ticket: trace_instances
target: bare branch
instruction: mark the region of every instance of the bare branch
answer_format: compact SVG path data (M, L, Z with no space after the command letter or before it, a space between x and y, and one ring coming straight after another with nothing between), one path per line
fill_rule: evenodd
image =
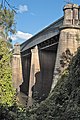
M6 5L16 13L16 9L18 8L16 8L10 4L7 0L2 0L1 5L1 6L3 9L6 8Z

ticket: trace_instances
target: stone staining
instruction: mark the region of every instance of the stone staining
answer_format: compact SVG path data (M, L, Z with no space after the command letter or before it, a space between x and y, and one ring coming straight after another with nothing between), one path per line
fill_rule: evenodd
M63 12L64 10L64 20L63 25L71 25L72 23L73 15L72 4L66 4L68 5L64 6Z
M79 23L79 9L78 11L79 6L75 4L73 6L73 23L74 25L78 25Z

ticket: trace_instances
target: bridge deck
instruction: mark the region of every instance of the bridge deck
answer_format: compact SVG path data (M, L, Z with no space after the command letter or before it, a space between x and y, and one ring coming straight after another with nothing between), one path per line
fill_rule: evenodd
M60 27L62 26L64 17L62 17L56 21L41 31L29 39L25 41L25 42L21 44L21 52L25 52L23 51L30 49L28 48L34 47L34 46L39 44L44 41L46 41L46 40L59 34L60 31L59 30Z

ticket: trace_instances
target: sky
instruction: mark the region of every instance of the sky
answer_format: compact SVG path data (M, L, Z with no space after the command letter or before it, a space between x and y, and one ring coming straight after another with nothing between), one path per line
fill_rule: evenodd
M80 0L7 0L11 5L16 7L17 9L17 14L15 15L16 29L17 32L16 35L12 35L11 37L13 41L13 44L17 43L15 42L23 43L23 42L31 37L36 34L44 28L51 24L52 23L56 20L63 16L63 7L66 3L66 1L70 1L76 4L79 4L80 6Z

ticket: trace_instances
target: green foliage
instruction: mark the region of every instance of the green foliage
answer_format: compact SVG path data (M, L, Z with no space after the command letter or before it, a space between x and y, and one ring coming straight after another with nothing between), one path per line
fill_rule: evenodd
M5 105L7 106L0 105L0 120L4 120L2 119L7 120L30 120L28 114L28 112L25 107L24 109L23 107L16 104L11 105L13 106L9 106Z
M67 48L65 52L64 51L60 57L61 59L60 60L60 64L62 68L67 67L68 67L69 64L73 56L73 55L68 48Z
M79 120L80 118L80 48L78 48L78 52L76 54L72 59L69 65L68 69L65 70L62 74L60 79L54 89L50 94L48 98L44 101L34 110L33 108L29 110L28 115L30 120Z
M80 118L80 48L78 48L78 52L76 54L72 59L70 63L68 68L63 72L60 79L54 89L50 94L48 98L44 101L40 103L40 106L38 103L38 106L33 106L29 108L24 108L21 106L14 105L10 107L6 106L1 106L0 113L1 120L5 119L8 120L79 120Z
M9 32L14 34L16 32L14 19L14 15L15 15L14 11L6 8L7 7L3 8L2 7L0 4L0 26L2 30L3 28L3 31L0 31L3 33L4 30L4 34L3 34L5 37L5 34L8 35L8 31Z
M60 79L54 89L50 94L48 98L44 101L40 103L40 106L38 103L38 106L33 106L29 108L24 108L21 106L14 105L9 107L10 106L0 106L0 114L1 120L5 119L6 120L79 120L80 118L80 48L78 48L78 52L76 54L72 59L70 63L68 68L63 72ZM1 61L2 59L4 57L1 57Z
M13 101L14 101L13 96L14 98L14 91L12 85L12 73L10 61L11 59L11 55L13 55L9 52L9 48L7 46L7 42L3 40L0 39L0 103L5 104L12 105Z

